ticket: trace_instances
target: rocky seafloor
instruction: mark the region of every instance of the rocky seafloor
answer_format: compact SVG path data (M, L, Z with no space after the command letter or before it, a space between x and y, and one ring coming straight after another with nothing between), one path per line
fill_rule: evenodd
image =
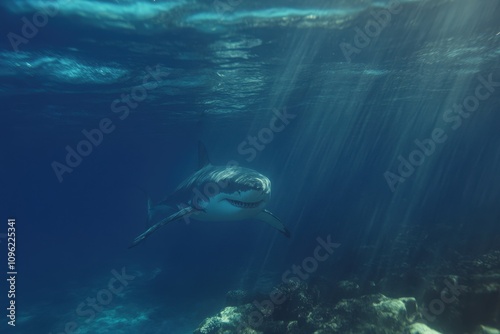
M226 298L226 305L219 313L204 320L193 333L198 334L324 334L349 333L385 334L389 333L410 334L500 334L500 251L494 250L474 257L458 256L452 261L447 261L439 266L416 266L410 270L408 266L402 266L398 269L375 280L364 280L354 275L349 279L338 280L328 275L318 275L303 281L299 280L280 282L273 290L259 293L242 290L228 291Z

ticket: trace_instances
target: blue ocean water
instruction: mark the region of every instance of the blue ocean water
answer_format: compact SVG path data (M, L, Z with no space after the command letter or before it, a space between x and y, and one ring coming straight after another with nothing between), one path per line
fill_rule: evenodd
M280 282L283 273L312 254L320 237L341 244L334 254L314 270L312 277L377 281L403 267L433 266L437 269L458 254L471 257L500 248L500 3L495 0L473 1L224 1L181 0L161 1L11 0L0 4L0 98L1 104L0 229L2 277L8 277L7 235L9 218L16 219L16 326L8 325L9 285L1 279L2 333L192 333L204 319L223 309L227 290L239 289L267 291ZM267 207L291 230L290 240L260 221L173 223L164 227L135 249L126 248L147 226L147 198L142 189L159 202L198 167L198 141L204 142L213 164L226 165L230 160L268 176L272 183L272 198Z

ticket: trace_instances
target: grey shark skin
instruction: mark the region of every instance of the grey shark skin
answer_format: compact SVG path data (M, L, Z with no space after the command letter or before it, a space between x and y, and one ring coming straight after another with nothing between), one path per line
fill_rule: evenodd
M176 212L158 222L134 239L129 248L136 246L146 238L161 227L171 222L187 217L202 221L236 221L246 219L254 219L262 221L271 225L287 237L290 237L290 233L277 217L264 208L271 197L271 182L267 177L251 169L235 166L213 166L208 159L205 148L200 142L199 149L200 168L178 186L171 196L162 201L157 205L166 205L178 208ZM150 206L150 214L152 209Z

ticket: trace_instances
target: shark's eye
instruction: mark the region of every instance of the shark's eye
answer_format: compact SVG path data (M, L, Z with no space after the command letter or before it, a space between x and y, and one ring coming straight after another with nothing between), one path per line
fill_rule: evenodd
M263 186L262 182L258 181L260 180L255 180L249 185L255 190L263 190Z

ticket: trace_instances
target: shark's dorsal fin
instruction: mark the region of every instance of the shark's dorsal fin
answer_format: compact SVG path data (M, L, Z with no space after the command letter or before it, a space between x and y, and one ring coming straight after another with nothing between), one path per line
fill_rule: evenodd
M211 164L208 155L206 148L202 142L200 141L198 141L198 150L199 166L198 164L199 169L201 169L206 166Z

